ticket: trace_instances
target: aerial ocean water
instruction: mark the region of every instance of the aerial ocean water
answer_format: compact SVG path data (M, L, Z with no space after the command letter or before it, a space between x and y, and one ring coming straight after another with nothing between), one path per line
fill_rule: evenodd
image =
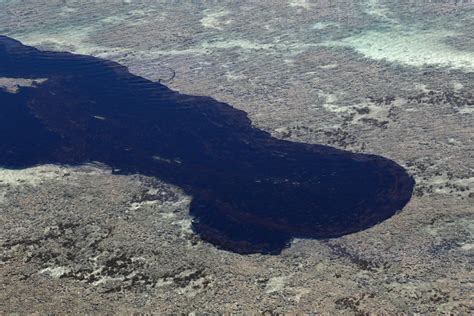
M252 126L246 113L211 98L178 93L159 83L131 74L126 67L114 62L89 56L66 53L41 51L8 37L0 37L0 77L33 79L46 78L44 82L32 87L22 87L15 93L0 89L0 166L8 168L24 168L41 164L60 164L77 165L93 161L102 162L121 174L141 174L155 177L178 186L193 197L190 210L194 218L193 229L203 239L221 248L239 253L279 253L294 238L333 238L367 229L392 216L406 205L412 196L414 181L401 166L386 158L374 155L352 153L327 146L292 142L278 139Z

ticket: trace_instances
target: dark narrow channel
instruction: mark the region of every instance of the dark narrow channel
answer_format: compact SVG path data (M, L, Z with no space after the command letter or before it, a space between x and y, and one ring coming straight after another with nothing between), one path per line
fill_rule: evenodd
M364 230L390 217L405 206L411 197L414 181L401 166L390 160L379 156L353 153L321 145L314 145L280 140L263 131L252 127L246 113L208 97L185 95L171 90L159 83L153 82L129 73L127 68L114 62L83 55L41 51L7 37L0 37L0 77L17 78L47 78L47 81L35 87L24 87L14 94L0 89L0 166L8 168L20 168L49 163L77 165L92 161L100 161L124 174L137 173L158 178L178 186L193 197L190 211L194 218L193 230L203 239L221 248L240 253L279 253L293 237L306 238L331 238Z

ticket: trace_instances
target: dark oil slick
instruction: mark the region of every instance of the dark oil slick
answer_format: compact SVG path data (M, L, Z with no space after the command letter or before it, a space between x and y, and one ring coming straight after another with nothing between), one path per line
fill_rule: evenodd
M113 62L92 57L72 54L40 51L7 37L0 37L0 77L21 78L48 78L37 87L25 87L15 94L0 90L0 166L8 168L21 168L41 164L52 163L77 165L92 161L100 161L124 174L138 173L158 178L181 187L186 193L192 195L191 212L195 220L192 228L205 240L221 248L240 253L279 253L293 237L306 238L330 238L364 230L392 216L408 202L412 193L414 182L404 169L392 161L375 155L356 154L325 146L284 141L271 137L268 133L252 127L246 113L208 97L186 95L129 73L126 67Z

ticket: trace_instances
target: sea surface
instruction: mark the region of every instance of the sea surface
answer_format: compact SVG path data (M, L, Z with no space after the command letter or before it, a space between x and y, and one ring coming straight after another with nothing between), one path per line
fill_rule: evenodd
M164 85L129 73L126 67L114 62L85 55L43 51L27 46L9 37L0 37L0 77L11 78L48 79L42 83L31 87L22 87L15 93L0 89L0 166L7 168L25 168L41 164L57 164L78 165L90 162L102 162L120 174L141 174L155 177L180 187L193 198L190 209L194 231L203 239L222 249L244 254L253 253L277 254L288 245L292 238L333 238L367 229L389 218L404 207L411 197L415 182L401 166L386 158L374 155L352 153L327 146L292 142L278 139L252 126L246 113L208 97L182 94L171 90Z

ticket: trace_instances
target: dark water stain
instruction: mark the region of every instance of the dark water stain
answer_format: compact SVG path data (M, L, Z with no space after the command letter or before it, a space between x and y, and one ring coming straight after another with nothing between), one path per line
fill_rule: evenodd
M194 218L193 230L203 239L221 248L240 253L279 253L293 237L304 238L331 238L364 230L390 217L405 206L411 197L414 182L404 169L392 161L375 155L357 154L321 145L313 145L276 139L264 131L252 127L246 113L208 97L185 95L171 90L164 86L129 73L126 67L110 61L75 54L39 51L7 37L0 37L0 77L21 78L49 78L37 87L25 87L15 94L0 90L0 165L9 168L21 168L41 164L52 163L77 165L92 161L100 161L124 174L138 173L159 178L180 187L193 197L190 211Z

